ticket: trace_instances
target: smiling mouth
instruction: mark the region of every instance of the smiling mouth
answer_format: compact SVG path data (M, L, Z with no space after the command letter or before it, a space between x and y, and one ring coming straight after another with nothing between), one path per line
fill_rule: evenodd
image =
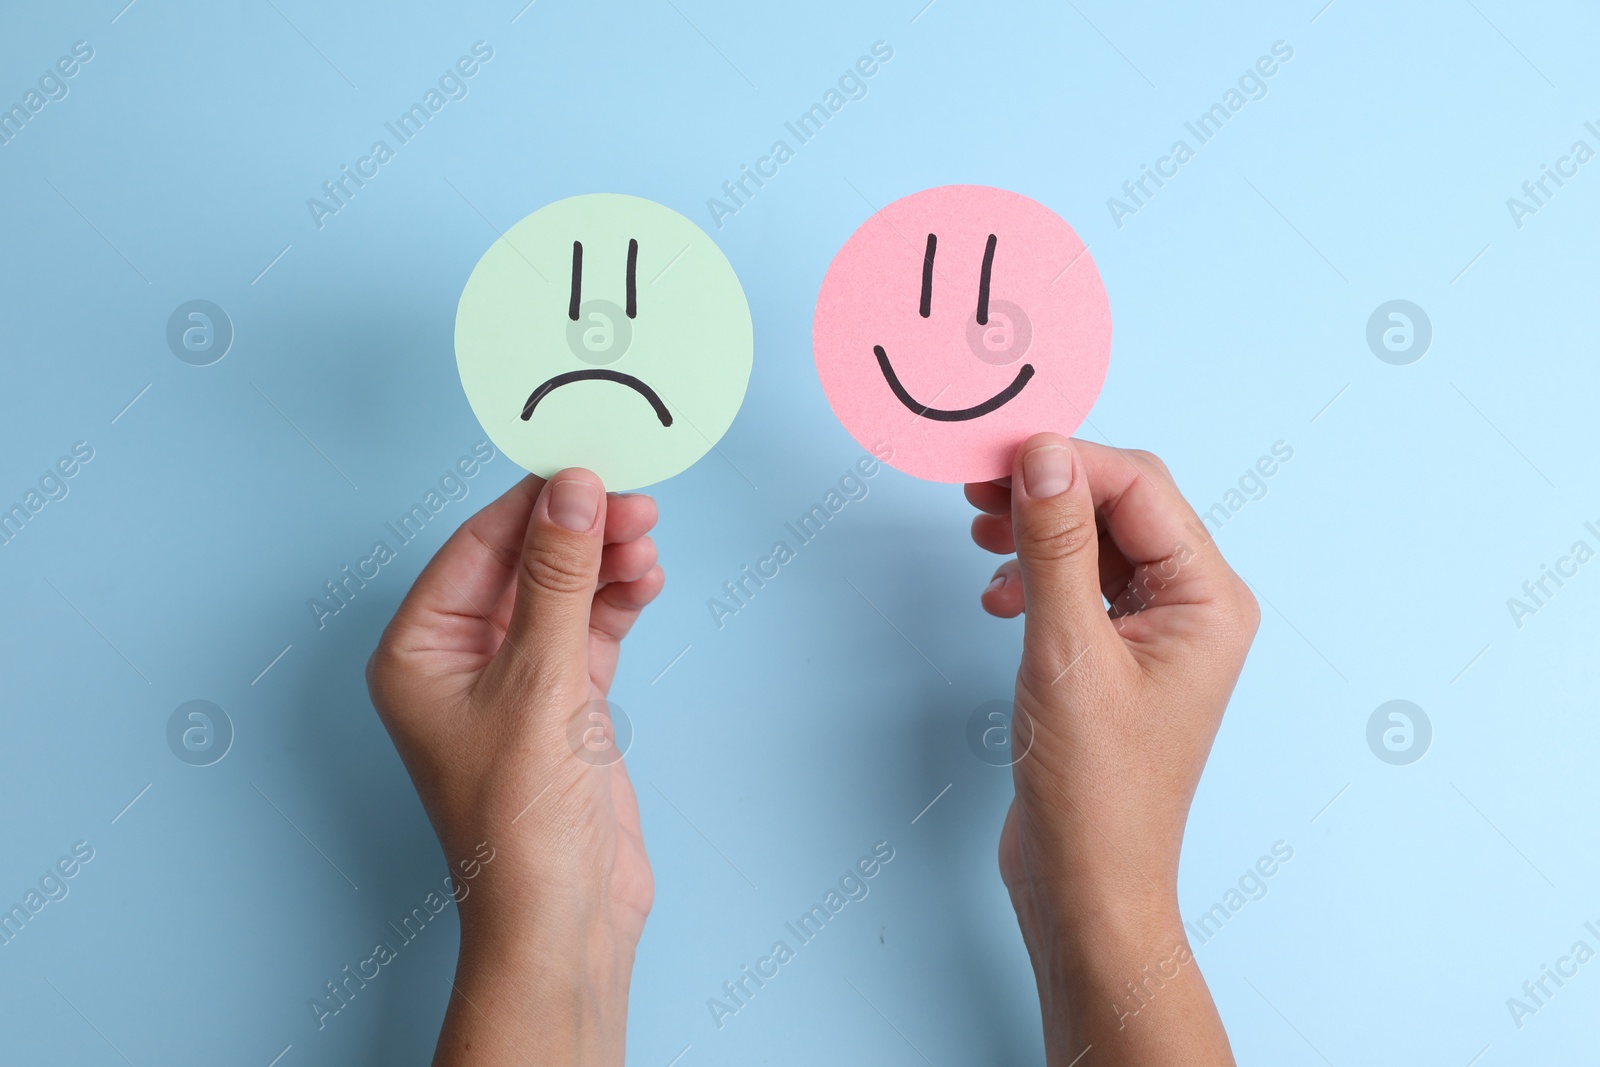
M540 385L529 395L521 414L521 421L528 421L539 403L554 390L575 382L596 380L613 382L630 388L637 392L649 402L663 427L671 427L673 419L670 413L656 392L639 378L623 373L607 369L588 369L563 373L549 379Z
M916 401L898 379L883 348L875 345L874 350L879 366L891 390L904 406L916 414L934 421L953 422L965 421L985 415L996 410L1018 395L1035 372L1031 364L1024 364L1007 387L987 400L973 406L954 410L933 408Z

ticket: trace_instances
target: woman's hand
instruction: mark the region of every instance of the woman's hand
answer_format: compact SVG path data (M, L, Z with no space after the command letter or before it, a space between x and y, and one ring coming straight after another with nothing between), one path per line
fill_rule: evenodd
M424 569L388 627L367 667L370 695L418 790L456 879L463 941L455 985L435 1064L557 1062L622 1065L628 984L634 951L654 895L635 796L610 735L605 700L616 667L621 640L665 581L648 531L656 521L656 504L646 495L606 495L596 475L571 468L546 481L531 475L463 524Z
M1042 433L1021 445L1009 480L966 486L967 499L980 510L971 534L981 548L1019 556L1003 564L981 597L986 611L1004 618L1027 612L1012 731L1015 795L1001 834L1000 863L1037 974L1050 1064L1070 1064L1092 1044L1095 1064L1232 1064L1228 1042L1187 943L1175 898L1179 852L1192 797L1260 617L1254 597L1231 569L1158 458Z

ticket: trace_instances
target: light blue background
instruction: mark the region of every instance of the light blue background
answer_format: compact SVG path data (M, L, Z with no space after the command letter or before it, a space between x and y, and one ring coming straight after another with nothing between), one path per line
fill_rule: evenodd
M1117 329L1110 376L1084 436L1157 451L1203 510L1281 439L1295 454L1217 538L1262 598L1265 620L1196 798L1180 893L1193 921L1279 840L1295 855L1199 955L1242 1062L1283 1065L1567 1063L1593 1055L1600 963L1589 964L1519 1030L1505 1004L1600 919L1600 864L1593 826L1596 563L1518 629L1505 603L1600 518L1594 458L1597 161L1517 229L1505 201L1600 119L1593 6L1468 0L1213 5L817 3L776 8L717 0L345 5L100 0L8 7L0 19L0 102L8 106L79 39L96 55L0 154L5 256L0 257L0 502L9 507L79 439L96 457L0 554L2 724L0 903L9 906L79 839L97 856L0 954L1 1061L89 1064L425 1063L446 1001L456 923L448 912L320 1032L306 1003L444 877L438 846L364 692L364 659L412 577L451 528L515 479L503 457L320 632L305 604L481 437L457 382L450 337L460 286L495 232L557 197L606 189L658 199L709 229L742 275L756 326L756 362L746 406L717 453L657 490L668 589L631 637L615 694L638 730L630 761L659 889L632 987L631 1063L1028 1063L1041 1057L1032 978L993 859L1010 776L975 760L962 735L973 706L1008 694L1021 631L976 604L995 561L970 545L960 491L885 472L721 631L705 604L858 458L821 394L809 356L812 304L830 256L875 207L926 186L975 181L1025 192L1061 213L1088 241L1110 293ZM879 839L897 851L873 885L719 1032L705 1005ZM320 231L304 204L479 39L495 51L471 85ZM1115 227L1105 203L1280 39L1295 57L1145 208ZM895 57L744 209L717 229L705 204L880 39ZM224 706L238 733L225 760L202 769L175 760L163 737L170 711L196 697ZM223 305L237 336L222 362L196 369L166 349L167 315L193 297ZM1436 337L1420 363L1388 366L1365 346L1368 314L1393 297L1425 307ZM1436 734L1419 763L1390 767L1366 747L1367 716L1394 697L1422 705Z

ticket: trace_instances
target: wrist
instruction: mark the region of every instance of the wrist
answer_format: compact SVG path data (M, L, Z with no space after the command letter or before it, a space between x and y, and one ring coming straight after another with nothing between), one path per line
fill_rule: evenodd
M630 980L634 954L633 940L616 935L610 924L599 918L494 912L482 909L463 913L461 943L450 1008L434 1065L525 1063L528 1049L539 1049L543 1062L622 1067Z
M484 878L468 887L468 891L458 900L463 954L487 953L508 965L518 964L517 956L535 952L540 958L584 959L596 964L615 962L630 964L647 914L613 900L607 886L593 886L586 880L541 877L507 870L494 873L511 877Z
M1057 942L1114 952L1134 947L1156 932L1164 933L1182 928L1175 886L1164 885L1090 884L1076 880L1032 889L1033 896L1039 903L1040 919L1051 927L1050 933Z
M535 914L523 909L496 909L482 906L469 910L463 907L458 970L492 972L497 979L516 983L536 992L548 987L553 990L578 989L594 999L598 1008L613 1000L625 1001L635 953L636 937L619 929L606 912L590 908L546 908Z
M1035 960L1042 1014L1047 1065L1061 1067L1076 1064L1091 1046L1105 1062L1192 1067L1232 1067L1233 1060L1226 1035L1175 908L1155 912L1128 911L1081 936L1063 938Z
M1028 941L1040 997L1049 1064L1068 1064L1092 1042L1121 1031L1159 1000L1164 990L1199 976L1174 898L1151 890L1145 896L1104 899L1078 896L1037 901Z

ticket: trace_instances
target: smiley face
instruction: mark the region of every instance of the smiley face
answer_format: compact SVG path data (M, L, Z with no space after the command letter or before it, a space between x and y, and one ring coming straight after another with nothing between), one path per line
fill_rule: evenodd
M751 369L753 336L748 304L730 263L706 234L684 217L652 201L616 194L588 194L548 204L512 227L484 253L468 280L458 306L455 335L458 370L471 407L495 444L522 467L546 477L567 466L588 466L615 490L639 488L681 472L707 452L728 428L742 403Z
M892 465L921 478L946 482L982 481L1009 475L1015 446L1036 431L1074 432L1099 394L1109 362L1111 323L1106 292L1086 247L1067 223L1042 205L1018 194L981 186L947 186L919 192L890 204L863 224L838 252L821 286L813 326L814 355L824 391L845 428L867 449L893 452Z

